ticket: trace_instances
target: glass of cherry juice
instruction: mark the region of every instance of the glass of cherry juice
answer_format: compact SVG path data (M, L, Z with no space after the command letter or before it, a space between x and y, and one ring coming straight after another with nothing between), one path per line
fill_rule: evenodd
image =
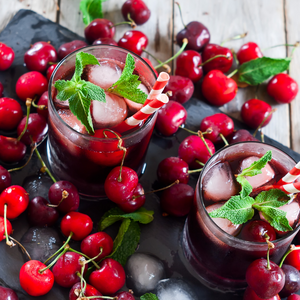
M224 147L214 154L206 164L200 175L195 191L194 206L188 217L184 227L182 244L187 268L197 279L209 288L225 292L234 292L246 288L245 273L250 263L258 258L266 257L268 247L266 242L252 242L242 239L240 232L243 225L234 225L226 219L218 219L220 228L208 214L209 206L214 204L221 199L228 200L230 195L239 193L234 177L250 164L264 155L268 150L272 150L272 159L268 164L268 169L263 174L252 177L251 185L274 184L295 166L295 161L280 149L270 145L258 142L242 142ZM279 263L299 229L298 219L299 215L299 202L290 208L298 207L298 213L292 226L294 230L278 236L272 241L276 247L270 251L270 258L274 263ZM260 219L256 211L253 219ZM294 201L298 201L297 197Z
M47 149L47 153L51 171L57 180L68 180L76 186L81 196L87 199L95 199L105 197L104 188L104 182L109 172L115 167L121 164L123 153L118 147L118 140L115 135L107 131L105 132L108 138L102 136L98 138L87 134L80 122L71 112L68 107L68 103L56 99L57 91L53 85L58 79L71 80L75 68L76 53L83 51L94 55L100 61L100 66L105 68L99 74L99 69L92 67L84 71L82 77L87 80L93 79L94 83L105 89L117 81L124 67L127 54L131 53L135 60L135 68L134 73L138 75L143 87L143 91L149 93L156 80L156 76L151 68L143 59L131 52L115 46L105 45L97 45L80 49L70 54L59 63L52 76L49 85L49 129ZM124 165L134 169L140 175L144 169L145 157L156 119L156 113L147 119L143 124L129 131L121 132L122 144L127 150ZM116 117L121 112L115 111L104 112L105 122L115 127ZM126 117L133 114L137 108L126 104Z

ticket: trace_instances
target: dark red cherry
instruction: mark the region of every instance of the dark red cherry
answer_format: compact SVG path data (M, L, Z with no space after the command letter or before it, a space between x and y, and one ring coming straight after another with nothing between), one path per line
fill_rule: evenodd
M189 78L181 76L171 75L169 80L163 92L165 93L171 90L172 94L168 99L178 102L182 104L186 102L192 97L194 90L194 85L192 81Z
M3 91L4 89L2 84L0 81L0 97L4 96L3 95Z
M170 136L177 132L178 128L186 121L187 116L187 112L185 108L179 103L171 100L161 108L158 112L157 120L155 125L157 130L162 134L165 136Z
M94 42L96 39L101 38L113 38L113 37L115 33L115 29L114 24L110 21L106 19L95 19L85 28L84 33L87 40L90 44Z
M243 300L263 300L263 299L256 295L256 293L248 286L245 291L243 296ZM273 297L266 299L269 300L280 300L280 298L278 294Z
M47 91L43 93L37 103L38 106L43 106L43 110L42 108L37 108L37 113L41 116L47 121L48 119L48 102L49 98L48 95L48 91Z
M178 57L176 63L176 67L175 74L181 76L189 78L192 82L196 82L200 80L201 79L203 75L203 71L201 66L202 60L201 55L197 52L193 50L186 50L181 53Z
M26 153L26 148L25 144L15 138L11 137L8 137L0 135L0 160L7 163L19 162L23 159Z
M11 184L11 176L7 169L6 169L2 166L0 164L0 193L6 188L10 186Z
M19 299L15 291L9 288L8 288L1 286L0 287L0 295L2 300L19 300Z
M160 200L160 204L163 211L168 214L174 216L184 216L188 214L191 208L194 196L194 189L190 186L186 184L181 183L174 185L167 189L163 191Z
M214 143L217 143L222 142L222 138L220 136L221 133L225 138L231 134L233 132L234 128L234 123L232 119L228 116L222 113L218 113L204 118L201 122L200 127L200 131L205 132L208 128L212 128L212 133L208 134L205 134L205 137Z
M279 293L280 297L285 298L283 297L287 297L294 293L297 293L300 289L300 274L298 270L292 266L285 264L283 264L282 267L281 267L285 275L285 283L283 288Z
M70 42L68 42L63 44L59 47L57 52L59 60L61 60L69 54L73 52L78 49L88 46L88 45L85 41L79 40L74 40Z
M288 300L300 300L300 295L296 294L294 294L290 295L287 299Z
M228 57L222 57L216 58L209 62L203 65L203 68L206 73L212 70L219 70L224 73L228 72L230 69L232 65L233 61L233 57L232 52L228 48L215 44L208 44L204 49L202 53L202 59L204 64L208 59L209 59L214 57L218 55L224 55Z
M201 138L195 135L191 135L184 139L180 144L178 151L178 156L186 162L191 169L197 169L201 168L201 166L197 161L201 162L204 165L211 156L204 143L201 139ZM215 153L215 149L214 145L210 140L206 139L205 140L209 148L213 155Z
M264 122L261 126L263 127L267 125L270 121L272 117L271 110L272 112L272 107L267 103L261 100L257 99L250 99L244 103L241 109L241 116L244 122L250 127L254 129L258 127L267 116L269 115L269 116Z
M49 66L46 72L46 76L48 81L49 81L55 68L56 68L57 64L53 64Z
M27 98L33 99L35 95L40 96L48 89L48 82L46 78L40 73L36 71L32 71L21 75L17 81L16 86L16 92L18 97L25 102Z
M107 45L111 45L118 46L117 42L112 38L100 38L96 39L93 43L93 45L100 45L102 44Z
M17 127L23 117L23 114L21 106L17 101L11 98L3 97L4 98L0 98L0 129L5 130L11 130Z
M192 21L186 25L184 29L183 29L177 34L176 39L178 46L182 46L183 42L182 42L184 38L187 38L189 42L187 46L186 45L186 49L194 50L199 52L200 51L209 43L210 39L210 34L206 26L205 26L201 23L197 21Z
M0 215L0 242L6 238L5 231L4 221L4 217L1 217ZM12 226L9 220L7 219L6 221L7 233L9 236L12 232ZM1 295L1 289L0 291L0 297Z
M32 199L29 203L28 208L28 221L31 226L37 226L42 227L47 226L47 227L51 226L55 224L59 216L59 214L56 208L48 206L49 203L45 198L38 196Z
M102 295L99 291L89 284L86 284L85 286L84 295L85 297L89 297L102 296ZM81 284L79 281L78 283L74 284L69 293L69 300L77 300L79 295L78 293L81 291ZM101 300L104 298L100 297L96 297L98 298L91 298L94 300Z
M133 52L138 55L141 55L144 49L147 47L148 43L148 39L146 35L143 32L135 30L131 30L126 32L125 32L123 36L118 42L118 46L122 47L128 50Z
M122 291L114 295L115 298L116 296L116 300L135 300L135 297L134 297L132 292Z
M258 141L248 130L242 129L238 129L240 130L235 131L231 134L229 135L227 139L229 144L232 144L245 141Z
M0 71L3 71L7 69L12 65L15 55L13 49L8 46L5 44L1 42L0 43Z
M211 70L204 78L202 84L202 92L204 96L210 104L217 106L221 106L231 101L235 96L238 90L236 82L233 79L229 78L220 71L218 70Z
M237 53L237 57L240 64L242 64L249 61L254 59L263 57L263 55L260 49L256 43L252 42L249 42L241 46Z
M260 242L262 243L266 242L266 235L269 236L269 240L272 241L276 239L276 233L274 229L268 222L261 220L253 220L243 226L241 233L241 239L248 241L256 242Z
M168 185L173 183L177 180L178 180L182 183L183 183L187 184L189 180L188 165L185 161L178 157L168 157L161 161L158 166L157 172L157 176L160 183L164 185Z
M30 49L25 52L24 59L27 68L31 71L37 71L42 73L46 71L49 66L49 63L53 63L57 61L57 55L56 50L51 44L47 42L40 41L35 43L34 43Z
M297 96L298 92L298 83L287 74L283 73L281 73L276 75L268 82L267 89L268 94L272 97L279 103L290 103Z
M141 25L147 22L150 17L151 13L144 1L140 0L127 0L122 6L121 11L123 16L126 21L129 21L128 16L129 13L131 19L138 25Z

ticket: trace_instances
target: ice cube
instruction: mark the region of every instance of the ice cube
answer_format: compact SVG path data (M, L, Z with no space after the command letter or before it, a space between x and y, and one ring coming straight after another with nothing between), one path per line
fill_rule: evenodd
M99 86L104 89L108 88L113 84L118 81L122 73L122 69L117 65L110 61L102 61L101 60L100 65L88 65L84 70L83 78Z
M199 299L194 291L190 285L184 281L180 279L176 279L172 278L170 279L166 279L162 280L158 283L157 288L155 292L159 300L195 300Z
M229 220L228 219L220 218L212 218L213 221L224 231L233 236L236 236L239 232L240 231L242 226L241 224L235 225ZM220 203L216 203L207 207L206 208L207 212L209 213L223 206L224 204L224 202Z
M56 109L67 108L69 108L69 104L68 100L64 101L62 101L58 99L55 97L54 100L55 105Z
M263 174L259 174L251 177L246 177L246 178L254 189L261 186L272 180L275 176L275 173L273 169L269 163L267 163L265 167L261 170ZM242 170L249 167L255 161L259 160L259 157L255 156L250 156L241 161L238 171L240 174Z
M127 107L126 103L123 98L113 94L106 92L106 103L97 101L92 101L91 110L93 122L95 129L106 128L113 127L125 120L127 116Z
M128 260L125 267L126 274L127 280L126 278L127 287L134 291L134 295L139 296L145 293L152 291L156 287L158 282L164 277L164 267L162 262L157 258L151 255L142 253L134 253Z
M204 178L203 183L203 191L204 198L208 201L212 201L217 202L227 200L232 196L237 194L239 191L239 187L232 173L230 166L228 162L219 163L212 167L207 173Z
M128 109L131 115L135 113L143 107L143 104L137 103L128 99L125 98L126 104L127 102ZM148 95L149 93L149 91L145 85L141 83L138 87L139 89Z
M57 112L63 121L72 128L78 132L85 134L87 132L84 126L72 112L68 109L59 109Z

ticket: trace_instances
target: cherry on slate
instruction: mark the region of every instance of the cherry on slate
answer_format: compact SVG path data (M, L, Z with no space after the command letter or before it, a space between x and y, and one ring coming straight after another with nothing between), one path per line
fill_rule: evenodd
M89 284L85 284L85 288L84 293L85 297L102 296L102 295L99 291ZM69 300L77 300L79 295L78 292L82 291L81 290L81 284L80 282L76 282L78 283L74 284L69 293ZM98 298L91 298L94 300L101 300L104 298L100 297ZM79 299L83 299L85 298L81 298Z
M279 293L279 294L282 298L287 297L294 293L298 292L298 291L300 288L300 274L298 270L292 266L285 264L284 263L281 267L285 275L285 283L283 288Z
M300 246L296 246L296 249L289 253L285 260L285 263L294 267L299 271L300 269Z
M237 58L240 64L242 64L251 60L263 57L263 55L259 47L256 43L252 42L249 42L241 46L237 53Z
M73 52L78 49L88 46L88 45L85 41L79 40L73 40L73 41L66 43L62 44L58 49L57 53L59 60L61 60L69 54Z
M248 130L242 129L238 129L240 130L235 131L231 134L229 135L227 139L229 144L232 144L245 141L258 141Z
M7 163L19 162L23 159L26 153L26 148L25 144L15 138L11 137L8 137L0 135L0 160L1 160Z
M122 6L121 11L123 16L126 21L131 21L128 19L128 15L130 15L130 17L137 25L141 25L147 22L150 17L151 13L144 1L140 0L126 0Z
M114 25L110 20L104 19L95 19L85 28L84 32L86 40L91 44L92 43L97 39L100 38L113 38L115 33L115 29Z
M248 286L245 291L243 296L243 300L265 300L263 299L256 295L256 294L253 290L253 289ZM280 300L280 298L278 294L272 297L267 299L268 300Z
M99 38L95 40L92 45L100 45L102 44L107 45L111 45L118 46L117 42L112 38Z
M290 103L297 96L298 90L298 83L287 74L283 73L281 73L276 75L268 82L267 89L268 94L274 98L278 103Z
M0 165L0 193L6 188L10 186L11 184L11 176L7 169Z
M43 93L37 103L37 113L41 116L47 121L48 119L48 102L49 98L48 95L48 91L47 91Z
M243 226L241 233L241 239L248 241L255 242L259 242L264 243L266 239L265 236L266 235L268 236L270 241L272 241L276 239L276 233L274 229L268 222L261 220L253 220Z
M16 100L11 98L3 97L4 98L0 98L0 129L5 130L11 130L17 127L23 117L23 114L21 106Z
M118 46L122 47L130 51L131 51L140 56L145 48L147 47L148 43L148 39L146 35L143 32L135 30L131 30L124 33L124 34L118 42Z
M49 81L55 68L56 68L57 64L53 64L49 66L46 72L46 77L48 81Z
M19 300L18 296L17 295L13 289L12 291L12 289L1 286L0 285L0 290L1 300Z
M12 65L15 55L13 49L8 46L5 44L1 42L0 43L0 71L3 71L7 69Z
M135 300L135 297L134 297L132 292L122 291L114 295L115 298L116 296L116 300Z
M300 300L300 295L296 294L294 294L290 295L287 299L288 300Z

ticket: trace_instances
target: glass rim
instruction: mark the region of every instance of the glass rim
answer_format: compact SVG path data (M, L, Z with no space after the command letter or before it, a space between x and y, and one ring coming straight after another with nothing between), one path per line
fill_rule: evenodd
M52 93L51 91L53 79L55 75L58 70L68 58L72 56L76 56L76 53L81 52L88 49L95 48L114 48L121 51L126 53L130 53L134 58L139 60L143 62L148 68L151 72L156 81L157 77L154 71L148 63L141 57L135 53L122 47L113 45L100 44L98 45L90 45L77 49L66 56L59 62L52 73L49 81L48 90L50 104L53 111L55 115L65 127L77 134L83 138L93 141L114 141L119 139L117 137L113 138L99 138L95 137L79 132L74 129L63 120L59 115L55 107L54 102L52 98ZM143 125L130 133L128 133L125 135L121 135L118 131L116 133L120 134L121 139L126 139L131 138L146 128L147 126L157 114L157 110L156 112L151 114L147 119Z
M213 227L218 229L218 231L222 233L225 237L226 239L231 241L235 243L238 242L243 246L263 246L267 247L267 244L263 242L255 242L243 240L230 234L226 232L220 227L215 223L209 215L204 204L203 197L201 192L200 187L202 187L202 181L204 173L201 172L198 180L196 188L197 188L199 195L199 201L197 198L197 211L198 209L198 205L200 201L200 205L204 208L204 212L211 222ZM235 143L222 148L215 152L208 160L203 168L204 169L209 162L213 159L215 155L219 154L222 150L227 149L240 144L249 144L247 143L256 144L260 144L269 146L274 148L280 151L295 162L296 165L296 161L288 154L276 146L272 145L268 143L256 141L243 141L241 142ZM300 226L300 222L298 222L297 226L291 231L286 234L283 236L271 241L273 243L279 243L283 241L287 238L294 234L296 229L297 230Z

